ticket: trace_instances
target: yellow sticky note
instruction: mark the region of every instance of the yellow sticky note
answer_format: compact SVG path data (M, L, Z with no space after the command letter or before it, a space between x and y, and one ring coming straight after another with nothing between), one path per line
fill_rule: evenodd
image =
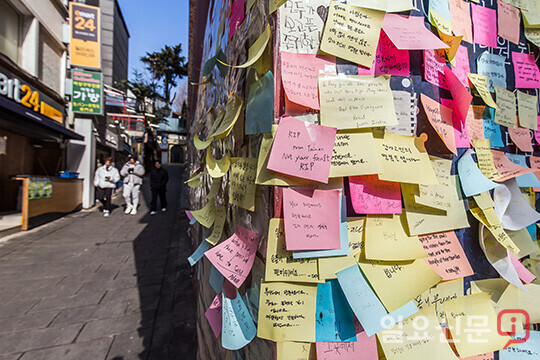
M389 12L400 12L409 10L414 9L413 5L412 0L354 0L349 0L347 3L350 5Z
M525 37L531 42L537 46L540 46L540 28L525 27L524 30Z
M430 288L441 281L441 277L434 272L426 263L423 259L419 259L412 262L392 262L372 261L360 259L359 264L363 272L379 298L389 312L393 312Z
M216 127L215 129L213 125L207 138L213 137L217 140L224 138L229 134L234 126L240 115L243 107L243 100L236 94L231 97L227 103L225 112L222 118L215 123Z
M260 147L257 165L257 171L256 184L261 185L290 186L307 184L307 180L292 177L287 175L275 172L267 169L268 162L275 134L275 128L277 131L277 126L273 126L273 133L264 133L263 136Z
M364 241L364 235L365 217L348 217L347 219L348 237L350 254L354 256L355 255L363 251L365 246Z
M401 186L407 220L409 235L421 235L442 232L469 227L469 224L464 204L458 197L458 181L457 176L453 175L451 177L452 186L451 195L451 207L445 211L415 203L415 194L418 194L418 187L413 184L402 183Z
M210 236L205 240L213 245L217 244L221 238L223 232L224 226L226 219L226 210L225 206L217 206L215 212L215 218L213 230Z
M255 211L255 200L256 184L255 184L257 165L257 158L232 158L231 161L230 186L229 199L230 203L238 206L250 211Z
M440 15L432 9L430 9L431 20L430 22L434 25L435 25L438 30L444 34L452 36L452 21L449 21L445 19Z
M252 65L257 62L264 52L269 41L271 36L271 32L270 25L267 25L264 31L248 50L248 60L243 65L232 66L223 62L219 58L216 60L224 65L229 66L235 68L246 68ZM279 0L274 1L278 4Z
M529 314L530 320L530 324L535 324L540 322L540 309L538 306L538 300L540 297L540 285L532 283L523 286L530 292L530 294L510 284L501 296L498 302L501 307L510 309L515 308L524 310ZM511 304L511 306L506 306L506 304ZM517 302L518 306L516 308L515 306ZM519 320L523 320L522 316Z
M487 105L493 108L497 109L497 106L490 93L487 86L487 77L483 75L468 73L468 77L470 81L479 94Z
M446 210L450 209L453 204L454 197L451 195L454 188L452 183L451 172L452 161L450 160L430 156L432 166L439 183L439 185L419 185L419 194L415 196L415 202L418 204L430 207L437 209Z
M286 250L284 223L283 219L277 218L271 218L269 224L266 259L265 282L277 281L298 282L319 282L318 265L316 258L310 259L293 259L293 253Z
M206 197L209 200L215 198L221 188L222 183L222 179L221 177L219 178L214 178L209 191Z
M345 256L331 257L324 257L318 258L319 274L319 280L323 281L337 278L336 273L353 265L357 264L356 258L350 255Z
M411 260L423 258L428 256L417 236L408 236L405 230L406 224L406 219L405 214L395 214L386 216L382 215L368 215L366 219L365 232L365 258L371 260L398 261Z
M319 75L319 90L321 125L345 129L368 128L379 126L389 126L398 125L397 117L394 106L393 95L390 86L389 78L381 76L376 77L371 75Z
M381 167L374 140L371 132L364 133L337 133L333 150L329 178L362 175L377 174L381 172Z
M509 230L505 230L508 235L516 246L520 251L515 254L518 259L526 256L530 255L538 250L538 245L533 240L530 234L527 229L528 228L524 228L516 231Z
M494 208L495 204L489 192L487 191L473 196L473 197L476 203L480 209L484 210L490 208Z
M414 298L414 301L416 305L420 310L430 308L434 309L439 323L445 322L444 303L452 299L457 298L464 295L463 278L451 281L442 282Z
M274 12L288 0L269 0L269 13L271 14Z
M533 95L529 95L523 92L518 90L517 93L517 99L518 113L519 125L524 128L530 129L535 131L538 129L538 125L537 104L538 100L537 96Z
M540 260L532 259L533 258L529 258L522 261L523 266L529 270L532 274L536 276L536 279L531 282L534 284L540 285Z
M288 342L277 342L277 360L316 360L316 350L315 343Z
M500 178L500 175L495 166L492 152L491 152L489 139L483 139L479 140L473 140L473 145L475 149L477 157L478 162L478 166L481 171L488 179L492 180Z
M445 303L445 308L446 318L455 343L456 348L461 358L474 356L502 349L508 342L511 338L508 336L502 336L497 333L497 316L490 302L490 294L486 293L480 293L472 295L460 297L449 301Z
M494 85L496 97L496 103L498 108L495 110L495 114L494 121L499 124L511 128L516 128L516 98L513 92L509 91L504 88Z
M211 144L214 139L213 137L207 138L205 140L201 140L199 136L197 134L193 139L194 146L199 150L203 150L207 148Z
M206 169L212 178L216 178L223 177L228 171L230 167L231 163L230 156L228 152L224 155L218 161L214 158L211 151L213 147L209 147L206 152Z
M200 224L209 229L214 223L216 215L216 208L215 203L212 199L200 210L191 211L191 213L196 219Z
M477 218L481 223L485 225L497 241L507 249L513 253L516 254L520 252L520 250L514 242L508 235L501 225L499 220L498 226L493 224L493 220L490 222L486 215L487 212L490 211L494 212L492 208L483 211L479 208L470 208L471 214Z
M328 12L328 16L322 36L321 41L320 49L325 52L361 65L365 67L371 67L375 56L385 12L376 10L363 8L340 3L336 1L331 1Z
M401 135L389 133L385 133L383 139L375 139L379 155L383 173L379 174L379 180L427 185L437 185L438 181L432 166L428 155L424 147L423 139L411 136Z
M427 308L420 311L416 314L402 321L387 329L377 333L377 337L387 360L437 359L438 360L459 360L446 340L443 331L438 322L434 308Z
M261 285L258 320L258 328L257 335L261 338L278 342L292 341L305 342L315 342L316 299L317 289L317 285L305 285L277 282L279 283L262 283Z

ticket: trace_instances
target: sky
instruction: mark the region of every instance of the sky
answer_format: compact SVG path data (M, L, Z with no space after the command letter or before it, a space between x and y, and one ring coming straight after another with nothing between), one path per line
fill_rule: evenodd
M118 0L122 12L130 34L129 47L129 77L131 78L133 73L132 69L144 70L143 64L139 61L140 57L145 56L147 52L159 51L165 45L173 46L182 43L182 55L188 58L189 21L189 0Z

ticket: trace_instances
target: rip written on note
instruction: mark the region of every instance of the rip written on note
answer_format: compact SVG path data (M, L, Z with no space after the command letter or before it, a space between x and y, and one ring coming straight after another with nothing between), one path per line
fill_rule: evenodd
M341 129L349 129L398 125L389 79L381 76L377 77L366 75L339 75L335 76L325 75L319 75L319 90L321 113L321 125L331 126Z
M234 285L238 288L242 285L250 273L258 246L260 237L258 233L252 231L236 225L236 231L231 237L222 243L207 251L205 255L221 274Z
M341 247L340 240L340 227L339 190L295 190L284 187L283 192L284 220L285 226L286 249L290 251L307 250L327 250L338 249Z
M331 127L307 124L300 120L290 117L286 117L281 119L274 141L270 155L267 167L270 170L297 177L328 183L332 155L337 129Z
M461 278L472 275L474 273L462 247L454 232L447 232L420 236L419 239L425 249L428 253L429 257L423 260L444 280L449 280Z

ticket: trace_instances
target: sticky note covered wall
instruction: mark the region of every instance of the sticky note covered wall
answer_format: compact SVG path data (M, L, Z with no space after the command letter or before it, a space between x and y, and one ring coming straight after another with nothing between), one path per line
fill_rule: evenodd
M347 0L217 0L192 6L192 17L206 24L201 43L192 43L190 82L190 136L188 185L193 253L189 259L197 291L199 358L246 359L321 359L512 358L518 349L534 358L534 344L518 339L540 321L540 308L532 299L539 294L540 248L536 237L540 214L536 211L540 180L540 135L538 124L540 5L537 0ZM516 340L520 345L503 349Z

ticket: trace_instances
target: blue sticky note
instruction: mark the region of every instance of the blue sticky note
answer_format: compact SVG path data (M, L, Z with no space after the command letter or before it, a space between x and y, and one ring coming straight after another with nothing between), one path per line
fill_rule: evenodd
M540 187L540 181L534 173L527 173L516 177L517 182L519 187ZM511 162L520 166L528 168L525 155L522 155L506 153L505 155L508 157Z
M495 123L494 118L495 110L492 108L486 106L485 110L483 114L483 125L484 135L486 139L489 139L491 147L503 147L505 146L502 140L502 136L501 131L499 124Z
M190 220L189 224L192 225L196 223L197 221L195 217L194 217Z
M224 277L212 264L209 278L209 282L212 287L216 293L220 293L218 292L221 291L223 285Z
M506 89L506 73L505 62L506 60L504 56L497 55L484 52L477 60L477 74L483 75L487 77L487 85L490 92L495 92L494 85L496 85Z
M529 337L526 342L517 344L513 346L499 351L499 360L540 360L540 332L530 330ZM524 333L517 335L517 338L524 338Z
M450 22L452 21L449 6L448 0L429 0L429 5L430 23L431 21L431 12L433 11L444 18L446 20Z
M348 237L347 216L347 206L345 197L341 195L340 200L340 206L341 210L340 215L340 249L328 250L302 251L293 251L293 259L323 257L340 256L349 255L350 253Z
M356 335L353 312L349 305L337 280L333 279L324 283L319 283L317 287L316 333L316 342L352 342L356 341Z
M533 241L536 241L537 239L537 227L536 223L535 223L528 226L527 225L527 230L529 233Z
M390 327L402 319L407 318L418 312L416 305L411 301L393 312L389 314L386 309L371 288L357 264L336 273L338 280L348 302L357 318L369 337L378 332Z
M257 331L254 322L241 296L237 294L236 299L229 299L223 293L222 314L222 345L225 349L232 350L237 350L245 346L252 341L255 336Z
M205 252L211 248L212 246L210 243L205 240L204 239L195 251L188 259L189 262L192 267L195 264L203 257Z
M249 85L248 98L246 107L245 132L246 135L268 132L272 131L274 108L274 79L273 74L269 71L267 74L256 82Z
M462 191L468 197L488 191L498 186L498 184L488 179L480 170L472 158L473 151L468 149L458 161L457 167Z

